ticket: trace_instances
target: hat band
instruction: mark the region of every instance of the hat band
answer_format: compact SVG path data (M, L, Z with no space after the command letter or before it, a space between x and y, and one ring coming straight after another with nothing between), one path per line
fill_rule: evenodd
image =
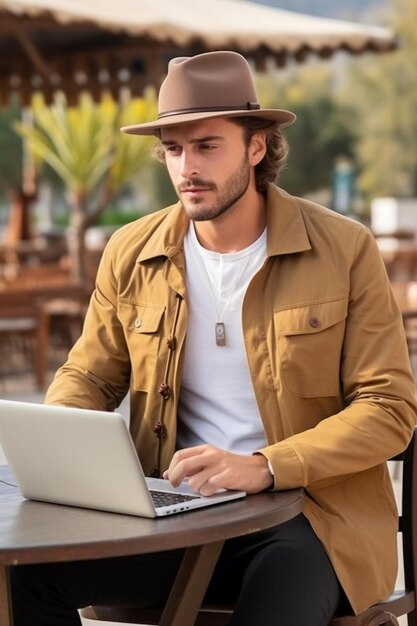
M219 111L225 111L243 110L259 110L260 106L257 102L248 102L243 105L239 106L230 106L210 107L206 107L183 109L169 111L158 114L158 120L165 117L178 115L182 114L203 113L207 113Z

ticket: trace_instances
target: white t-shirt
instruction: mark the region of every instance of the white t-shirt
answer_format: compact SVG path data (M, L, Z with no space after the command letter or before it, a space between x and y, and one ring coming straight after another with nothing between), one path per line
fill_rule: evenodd
M235 253L222 254L207 250L199 244L192 221L184 242L187 283L190 304L189 319L185 349L182 385L179 403L177 445L178 449L206 443L240 454L249 454L266 445L266 437L256 401L247 361L243 338L241 314L243 300L250 280L266 259L266 230L250 247ZM216 322L224 322L226 330L226 346L216 346L215 328Z

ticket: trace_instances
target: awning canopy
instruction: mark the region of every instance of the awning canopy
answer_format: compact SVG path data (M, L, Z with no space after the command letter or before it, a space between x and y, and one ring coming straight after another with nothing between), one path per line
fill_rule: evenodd
M268 59L281 67L291 58L301 62L311 53L327 58L340 49L355 54L393 50L396 44L393 34L386 29L336 20L319 18L273 8L241 0L120 0L0 0L0 102L6 102L14 91L18 93L23 103L28 103L34 90L42 90L48 100L56 90L64 91L71 102L75 100L81 90L87 89L97 98L103 90L110 90L116 97L122 86L128 86L133 95L140 95L145 87L151 85L158 87L166 71L168 60L174 56L190 55L217 49L231 49L240 52L253 61L258 70L264 69Z

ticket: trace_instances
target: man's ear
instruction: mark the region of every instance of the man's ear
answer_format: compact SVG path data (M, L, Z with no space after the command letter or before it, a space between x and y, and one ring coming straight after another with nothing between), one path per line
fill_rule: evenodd
M253 135L250 142L248 151L250 164L255 167L264 157L266 152L266 134L263 132L258 132Z

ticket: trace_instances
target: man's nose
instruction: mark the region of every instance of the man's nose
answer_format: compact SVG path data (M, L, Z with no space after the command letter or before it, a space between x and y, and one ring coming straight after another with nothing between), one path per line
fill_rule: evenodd
M197 160L195 155L191 152L184 150L181 156L181 172L180 170L181 176L185 179L189 179L198 175L199 171Z

